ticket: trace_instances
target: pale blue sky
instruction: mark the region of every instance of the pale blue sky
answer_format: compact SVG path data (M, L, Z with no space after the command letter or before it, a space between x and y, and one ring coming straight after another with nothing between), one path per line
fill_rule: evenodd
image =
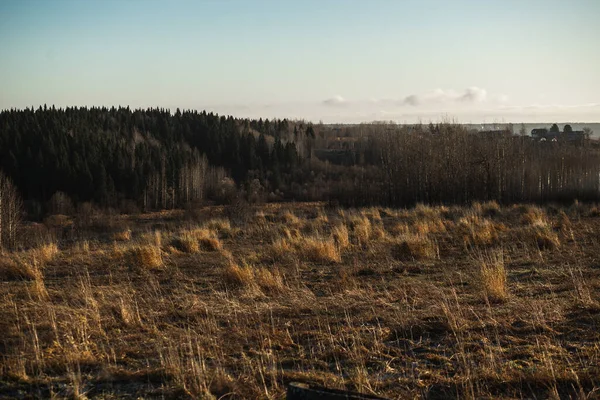
M342 0L216 0L212 1L104 0L0 0L0 109L47 105L92 105L207 109L238 116L289 117L345 122L388 120L407 122L453 118L466 122L559 120L600 121L600 1L596 0L366 0L362 1Z

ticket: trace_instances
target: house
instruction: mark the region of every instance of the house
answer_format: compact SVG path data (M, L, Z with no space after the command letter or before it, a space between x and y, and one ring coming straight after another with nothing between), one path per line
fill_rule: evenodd
M586 136L584 131L557 132L551 132L545 128L536 128L531 131L531 136L536 140L546 142L546 141L557 142L582 143L586 140Z

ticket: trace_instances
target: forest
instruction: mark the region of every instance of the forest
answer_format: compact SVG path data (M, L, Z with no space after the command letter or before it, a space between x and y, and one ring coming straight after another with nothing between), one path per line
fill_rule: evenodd
M326 125L283 119L241 119L204 112L159 109L101 108L57 108L44 106L36 109L6 110L0 113L0 170L16 188L29 219L39 219L49 214L70 214L83 204L125 212L180 208L208 201L224 204L240 200L252 203L271 201L319 201L356 206L370 205L409 206L417 203L438 204L469 204L474 201L496 200L500 203L599 200L600 153L593 140L575 144L566 142L540 143L525 135L475 133L453 123L406 126L388 124Z

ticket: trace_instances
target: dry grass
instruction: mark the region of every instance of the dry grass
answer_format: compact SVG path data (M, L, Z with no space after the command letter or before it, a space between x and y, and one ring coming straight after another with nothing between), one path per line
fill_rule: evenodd
M498 244L499 242L500 233L506 229L504 225L500 223L494 223L488 219L482 218L476 215L470 215L460 219L458 225L459 230L463 233L464 241L466 245L477 246L490 246Z
M560 240L557 234L551 230L551 228L547 226L535 226L525 231L525 239L528 235L531 238L540 250L550 250L558 248L561 245Z
M200 244L198 238L192 235L188 232L183 232L179 237L174 238L171 244L174 248L182 252L187 253L196 253L200 251Z
M6 256L0 256L0 280L34 280L40 273L38 268L34 263L23 261L25 260L11 258Z
M350 224L352 231L352 235L355 242L358 246L364 248L368 247L371 237L372 230L372 226L370 220L366 216L362 215L360 216L353 216L350 220Z
M297 227L302 225L302 221L292 212L288 210L286 210L281 216L281 218L284 224L291 227Z
M80 232L89 245L60 242L48 247L3 254L0 259L0 353L0 397L179 398L284 399L288 381L297 381L395 398L594 398L600 386L598 313L600 309L600 270L598 266L600 219L590 216L583 204L576 215L572 209L554 208L541 218L520 222L531 206L504 207L482 204L461 208L419 206L409 210L377 209L333 210L320 204L263 204L261 223L231 222L232 236L223 220L191 229L184 212L167 212L123 217L134 232L144 232L128 243L110 241L93 231ZM193 254L178 250L167 251L173 238L192 237L201 249ZM207 220L223 214L223 207L210 206L198 211L198 220ZM226 250L202 251L201 238L223 240ZM296 226L289 226L281 217L287 210L297 218ZM329 223L314 224L315 209L327 216ZM552 244L539 246L538 236L547 236ZM167 219L161 235L151 231ZM380 240L378 230L386 227L386 237ZM369 234L360 236L366 224Z
M335 243L341 251L342 250L347 249L350 245L350 239L349 232L345 224L341 224L337 225L332 229L332 237Z
M245 287L250 287L254 282L254 273L251 266L245 264L241 266L236 263L231 262L227 265L223 272L223 279L226 284L230 287L234 288Z
M392 246L392 256L397 259L402 261L417 260L417 261L424 260L433 259L437 257L438 250L436 244L426 236L420 235L413 235L399 238Z
M195 253L201 250L206 251L220 251L223 247L215 231L208 228L197 228L195 229L185 230L172 242L172 246L176 248L177 250L188 253Z
M133 246L126 250L125 255L126 261L131 267L144 270L152 270L161 269L164 265L161 249L156 246L150 245L146 245L139 245Z
M525 225L544 228L549 225L548 219L545 213L542 209L532 206L528 206L525 210L521 217L521 223Z
M297 247L297 251L300 256L307 260L319 263L323 262L326 263L337 263L341 261L341 254L339 249L335 242L335 240L331 238L309 237L307 238L303 238L296 243Z
M113 240L117 241L121 241L125 242L126 241L130 241L132 237L132 232L130 229L126 229L114 233L112 236Z
M487 254L480 254L477 259L478 269L476 276L476 285L480 290L485 299L491 302L501 302L506 301L509 295L507 283L507 273L505 267L503 252L500 251Z
M230 261L223 271L223 279L227 287L232 288L241 288L249 290L253 290L260 289L263 293L272 295L282 293L285 289L283 277L277 269L273 270L263 267L257 268L243 261L241 266L233 261Z

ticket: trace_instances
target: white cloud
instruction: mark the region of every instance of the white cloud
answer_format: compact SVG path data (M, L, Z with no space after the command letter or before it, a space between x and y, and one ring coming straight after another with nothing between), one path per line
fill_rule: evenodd
M484 103L487 99L487 90L475 86L474 87L470 87L461 92L450 90L436 89L428 93L422 94L412 94L404 98L401 102L401 104L413 106L418 106L432 104L441 104L464 103L470 104L479 103Z
M323 104L330 106L338 106L343 105L347 103L346 99L340 95L337 95L333 97L323 101Z

